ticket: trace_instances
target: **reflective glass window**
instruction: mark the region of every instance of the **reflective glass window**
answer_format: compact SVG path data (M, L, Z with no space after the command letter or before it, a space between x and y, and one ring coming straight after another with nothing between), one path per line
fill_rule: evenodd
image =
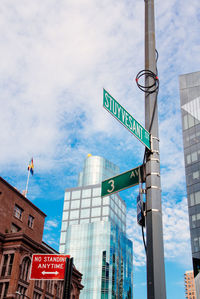
M196 221L196 215L192 215L192 221Z
M117 207L117 215L120 216L121 216L121 209L120 211L119 207Z
M122 203L120 199L119 202L119 206L122 210Z
M95 218L91 218L91 222L97 222L101 220L101 218L99 217Z
M109 217L107 216L105 216L101 218L105 221L108 221L109 219Z
M92 197L91 196L91 189L84 189L86 190L82 190L82 198Z
M68 210L69 208L69 201L65 201L64 204L64 210Z
M193 179L198 179L199 177L199 171L195 171L197 172L193 172Z
M81 207L90 207L90 203L91 199L89 198L85 199L82 199Z
M70 199L70 192L65 192L65 201L71 200Z
M71 209L76 209L80 207L80 200L74 200L76 201L71 201Z
M189 196L189 206L193 206L195 204L194 201L194 193L191 193Z
M188 126L189 128L194 126L195 122L194 121L194 117L189 114L188 115Z
M82 209L81 212L81 218L85 218L90 216L90 209Z
M92 212L91 216L93 217L98 216L100 216L101 212L101 208L99 207L95 208L92 208Z
M193 239L194 250L196 253L199 249L199 239L200 238L196 237Z
M65 243L66 239L66 232L61 232L60 243Z
M89 219L81 219L80 222L80 224L87 223L89 223Z
M126 212L126 208L125 204L123 204L122 209L125 214Z
M67 221L63 222L62 221L62 226L61 230L64 231L67 229L68 223Z
M101 206L101 197L96 197L92 199L92 206Z
M69 222L70 225L78 224L79 221L77 220L72 220L70 221Z
M65 249L65 245L60 245L59 251L60 253L64 253Z
M126 215L122 213L122 219L124 223L126 220Z
M195 193L195 204L200 204L200 191L196 192Z
M114 210L114 202L111 198L111 206Z
M191 155L191 161L193 162L197 161L197 152L193 152Z
M108 215L109 215L109 207L105 207L107 206L103 207L103 216Z
M191 155L189 153L186 157L186 163L189 164L191 163Z
M70 219L74 219L79 218L79 210L73 210L75 211L71 211L70 214Z
M64 211L63 214L63 220L67 220L68 219L68 215L69 215L68 211Z
M112 219L114 216L113 210L110 210L110 215Z
M80 197L80 195L81 191L79 190L75 190L77 191L72 191L72 199L79 199Z
M97 188L94 188L93 191L93 197L96 196L101 196L101 187Z
M184 115L183 120L183 129L186 130L188 129L188 120L187 115Z
M111 197L107 196L103 198L103 205L109 205L110 203L110 198Z

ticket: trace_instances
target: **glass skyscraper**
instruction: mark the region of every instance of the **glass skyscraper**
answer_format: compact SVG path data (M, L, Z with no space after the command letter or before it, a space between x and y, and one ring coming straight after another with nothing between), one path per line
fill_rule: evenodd
M196 72L188 74L181 75L179 79L180 83L180 95L182 118L183 141L184 151L185 167L187 190L188 207L190 227L191 242L193 265L194 274L197 294L196 293L197 298L200 298L200 251L200 72Z
M101 181L112 176L119 174L119 168L109 161L101 157L88 155L84 163L83 171L79 174L78 187L66 189L65 193L61 233L60 244L60 253L66 253L71 255L74 259L74 263L79 270L83 275L82 283L85 287L81 292L80 299L113 299L115 298L126 299L133 297L133 254L132 243L126 236L126 206L121 197L117 194L101 198Z

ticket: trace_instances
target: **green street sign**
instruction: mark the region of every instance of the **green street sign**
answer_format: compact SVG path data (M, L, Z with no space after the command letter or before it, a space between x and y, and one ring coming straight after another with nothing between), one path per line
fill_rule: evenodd
M151 150L151 137L150 133L133 118L116 100L104 89L103 90L103 107L109 112L122 124L136 137L149 149Z
M143 165L140 166L135 168L116 176L108 179L102 182L101 189L101 195L102 197L118 192L135 185L139 184L140 181L142 181L143 173Z

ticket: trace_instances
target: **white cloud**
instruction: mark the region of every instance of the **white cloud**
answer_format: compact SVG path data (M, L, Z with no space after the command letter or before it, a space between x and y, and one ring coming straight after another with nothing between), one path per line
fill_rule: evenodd
M1 113L1 131L0 136L2 142L0 160L1 167L6 167L5 162L27 161L31 156L35 156L41 163L39 167L45 169L56 166L55 161L58 154L66 153L66 145L71 136L82 136L77 150L72 149L73 153L77 158L87 151L85 144L85 139L93 139L94 135L100 132L104 133L104 138L114 138L120 142L126 142L126 148L130 146L129 137L110 115L102 109L102 87L107 88L116 99L140 122L144 124L143 95L136 87L134 80L137 72L143 68L143 37L144 3L138 0L133 3L126 1L94 1L65 2L61 1L43 1L42 6L40 1L35 1L27 6L25 1L21 0L16 4L13 0L2 1L2 9L0 26L1 36L1 44L0 51L3 58L0 73L1 84L0 86L2 106ZM174 167L171 174L179 163L176 158L180 152L180 138L174 142L173 135L180 136L180 123L176 122L180 119L178 85L177 75L183 71L192 71L198 64L199 59L198 50L198 1L194 1L192 8L188 9L185 3L180 4L176 1L156 1L156 24L157 42L159 53L159 76L161 80L161 86L159 99L161 143L161 153L164 164L174 162ZM69 147L65 159L70 160L71 151ZM169 139L165 142L166 133ZM138 140L133 142L138 146ZM166 187L172 187L167 182ZM128 142L124 141L124 134ZM192 16L193 22L189 22ZM191 48L191 44L197 45ZM186 51L190 47L190 52Z
M175 261L186 266L191 267L191 260L192 262L191 253L190 241L189 228L189 223L187 207L187 201L185 198L181 201L176 203L176 200L169 202L165 201L162 208L163 212L163 221L164 247L165 259L171 261ZM136 267L140 266L144 266L146 262L146 258L142 238L142 234L141 227L137 225L136 208L128 210L127 221L127 233L129 237L133 242L134 264Z
M47 220L44 227L44 230L48 231L58 227L58 221L56 220Z

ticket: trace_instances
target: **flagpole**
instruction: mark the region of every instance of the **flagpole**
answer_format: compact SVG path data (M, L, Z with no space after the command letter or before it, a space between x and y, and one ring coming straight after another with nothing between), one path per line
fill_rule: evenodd
M25 198L28 192L28 186L30 174L30 169L29 167L28 174L27 181L25 193Z

